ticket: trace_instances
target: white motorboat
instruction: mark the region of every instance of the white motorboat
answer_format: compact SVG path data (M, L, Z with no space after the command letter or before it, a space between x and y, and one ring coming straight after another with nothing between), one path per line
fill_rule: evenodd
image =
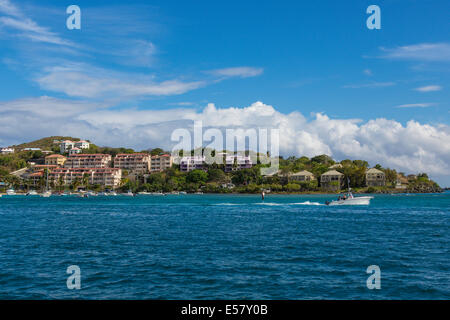
M35 191L35 190L31 190L25 195L30 196L34 196L39 194Z
M6 190L6 194L9 195L16 195L16 193L14 189L10 188L11 189Z
M126 193L123 193L124 196L131 196L132 197L136 195L130 190Z
M340 198L338 200L334 200L330 202L327 201L325 204L330 206L341 205L368 205L370 204L370 200L374 198L372 196L368 196L354 197L352 193L349 192L346 196L342 197L338 197Z
M339 196L337 200L334 200L330 202L326 200L325 204L330 206L343 205L368 205L370 204L370 200L374 198L373 196L364 196L356 197L352 194L350 186L350 181L347 177L348 192L342 196Z

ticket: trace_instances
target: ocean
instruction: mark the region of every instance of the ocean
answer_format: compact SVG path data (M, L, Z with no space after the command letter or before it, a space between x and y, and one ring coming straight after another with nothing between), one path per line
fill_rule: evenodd
M264 201L257 195L192 195L91 197L59 196L44 198L33 196L3 196L0 200L0 299L450 299L450 193L439 194L376 195L369 206L324 206L323 202L337 198L331 195L267 195ZM74 265L80 268L80 289L67 289L68 267ZM380 289L369 289L366 282L370 275L366 271L371 264L380 268Z

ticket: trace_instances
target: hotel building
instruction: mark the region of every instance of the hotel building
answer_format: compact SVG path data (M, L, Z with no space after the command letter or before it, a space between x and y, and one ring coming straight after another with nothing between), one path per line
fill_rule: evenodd
M92 185L96 184L112 188L116 188L120 186L122 175L122 170L118 168L58 168L53 170L49 174L49 179L53 181L56 184L60 183L61 180L63 185L69 185L77 181L82 185L85 178Z
M60 142L60 153L66 153L70 151L70 150L74 148L83 149L89 149L90 147L90 143L84 140L78 141L74 141L66 140Z
M146 153L134 153L132 154L118 154L114 159L114 168L119 168L137 172L141 173L145 173L150 171L150 155Z
M65 163L67 159L65 156L57 154L53 154L45 157L45 165L63 166Z
M180 161L180 171L185 172L189 172L196 169L203 170L205 167L205 156L188 156L186 157L182 157Z
M65 168L105 168L109 167L112 159L110 154L73 154L68 157L64 165Z
M253 165L250 156L232 155L227 155L225 159L225 172L229 172L238 170L247 169L251 168Z
M151 157L151 165L150 172L160 172L172 167L173 161L172 157L168 154L163 154L165 155L156 155Z

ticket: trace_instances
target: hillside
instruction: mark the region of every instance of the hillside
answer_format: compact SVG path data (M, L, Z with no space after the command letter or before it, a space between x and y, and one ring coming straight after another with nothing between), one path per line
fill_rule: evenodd
M40 148L43 150L52 150L53 147L57 146L57 144L53 144L54 140L67 140L78 141L81 139L77 138L70 137L64 136L52 136L30 142L24 143L19 145L11 146L16 149L31 148Z

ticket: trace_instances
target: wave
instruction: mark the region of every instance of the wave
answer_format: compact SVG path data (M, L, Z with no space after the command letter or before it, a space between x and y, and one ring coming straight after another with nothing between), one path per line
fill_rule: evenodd
M325 205L323 204L318 202L304 201L306 202L292 203L283 203L267 202L253 203L253 205L273 206L283 206L302 205L307 205L316 206ZM244 204L238 203L218 203L213 205L222 206L241 206ZM251 205L251 203L247 204L244 205Z
M312 205L316 206L325 205L323 204L318 202L314 202L306 201L304 202L298 203L294 203L292 204L299 205Z

